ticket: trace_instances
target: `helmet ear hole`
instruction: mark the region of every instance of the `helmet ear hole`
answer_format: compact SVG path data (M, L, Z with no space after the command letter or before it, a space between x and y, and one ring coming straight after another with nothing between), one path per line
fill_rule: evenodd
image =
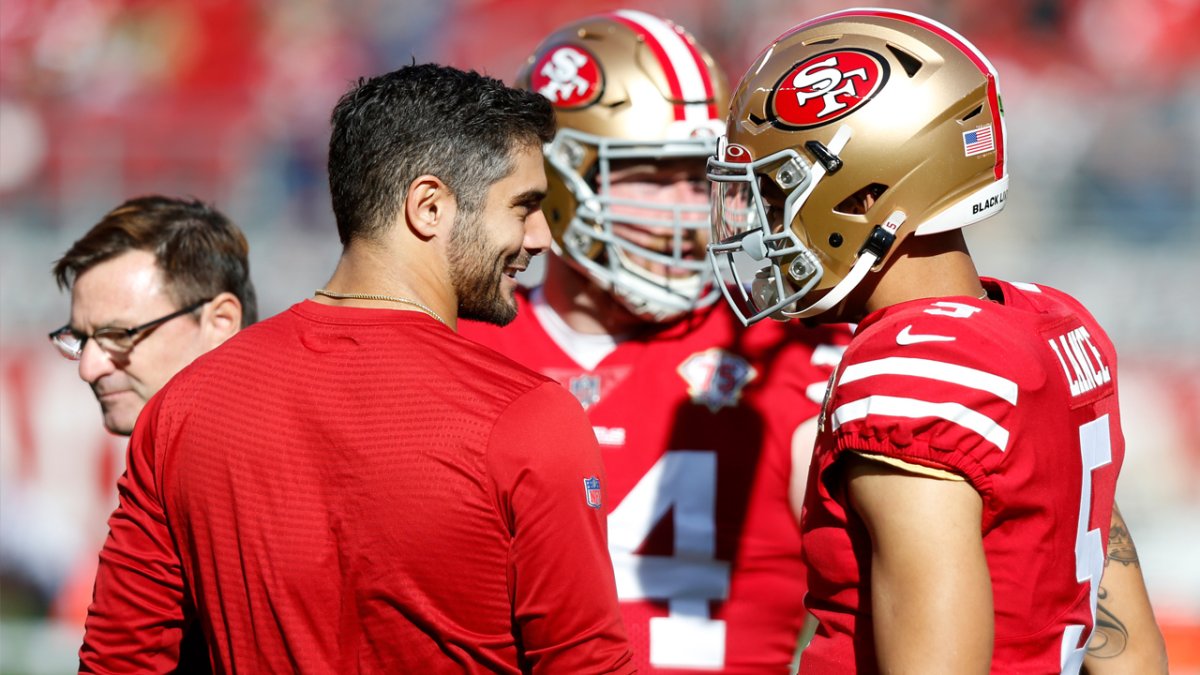
M914 77L919 70L923 67L923 63L913 55L900 49L893 45L889 44L887 48L895 57L909 78Z
M855 192L841 201L833 211L845 215L862 215L887 191L888 187L879 183L871 183Z
M962 117L960 121L964 122L982 113L983 109L982 103L981 105L976 106L973 110L963 117Z

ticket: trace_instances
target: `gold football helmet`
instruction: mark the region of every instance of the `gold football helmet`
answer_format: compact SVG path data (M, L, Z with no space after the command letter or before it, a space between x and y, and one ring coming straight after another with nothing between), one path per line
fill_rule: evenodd
M763 51L734 92L725 135L707 170L713 184L713 243L708 247L714 271L731 273L737 284L721 286L730 304L746 325L765 318L816 317L837 306L873 270L878 270L903 238L957 229L998 213L1004 207L1008 182L1005 160L1006 139L997 76L991 64L971 43L947 27L920 15L889 9L852 9L821 16L791 29ZM757 270L748 284L741 275Z
M665 321L718 300L719 293L712 281L712 267L699 254L708 235L710 207L618 199L611 195L613 162L638 159L654 161L696 157L698 179L703 180L704 160L712 155L724 126L723 112L728 99L728 84L710 56L688 33L672 23L641 11L622 10L590 17L568 24L544 39L518 74L517 86L542 93L554 104L559 130L556 137L545 149L549 189L542 206L553 234L555 252L616 297L632 313L647 320ZM639 244L612 227L617 222L649 232L663 245L654 249ZM671 269L671 274L656 273L651 267ZM638 214L615 216L614 210Z

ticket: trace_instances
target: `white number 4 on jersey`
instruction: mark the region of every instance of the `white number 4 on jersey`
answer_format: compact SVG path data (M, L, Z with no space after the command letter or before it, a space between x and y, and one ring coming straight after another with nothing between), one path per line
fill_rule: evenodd
M651 618L649 628L651 665L661 667L721 668L725 663L725 621L710 619L709 601L727 599L730 580L729 563L715 559L716 454L711 451L681 451L669 451L646 473L634 488L609 515L609 547L614 566L619 598L623 601L642 599L667 600L670 616ZM675 556L651 556L635 554L659 521L669 512L673 514Z

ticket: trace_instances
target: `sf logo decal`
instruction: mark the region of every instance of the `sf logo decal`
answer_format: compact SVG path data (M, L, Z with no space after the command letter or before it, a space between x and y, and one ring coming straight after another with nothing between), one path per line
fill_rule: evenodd
M826 59L812 64L794 74L791 84L795 91L799 107L805 107L810 99L820 99L824 107L816 114L819 119L848 106L848 104L839 100L839 96L856 97L857 93L853 79L867 80L867 70L861 67L844 72L838 69L838 61L835 55Z
M531 87L559 108L577 108L589 105L598 99L602 91L602 74L594 57L581 48L565 45L547 51L535 64L531 76Z
M785 74L770 95L768 109L776 126L792 129L806 129L825 125L844 117L868 102L888 80L889 68L886 60L872 52L855 49L841 49L814 56L796 65Z

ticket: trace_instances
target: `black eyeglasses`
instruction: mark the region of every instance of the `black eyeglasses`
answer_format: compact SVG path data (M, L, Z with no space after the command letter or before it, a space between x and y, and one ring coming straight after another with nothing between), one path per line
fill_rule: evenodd
M127 354L133 349L139 335L166 322L194 311L213 299L209 298L195 303L184 308L149 322L130 328L108 327L99 329L90 335L80 334L68 324L50 333L49 339L62 355L71 360L79 360L88 340L93 339L107 353L117 355Z

